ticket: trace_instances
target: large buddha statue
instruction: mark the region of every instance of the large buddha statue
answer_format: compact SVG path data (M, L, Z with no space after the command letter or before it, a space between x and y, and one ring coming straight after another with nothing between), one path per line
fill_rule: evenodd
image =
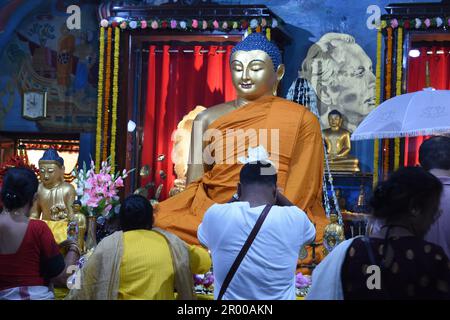
M236 192L241 166L237 158L247 155L248 148L261 145L269 152L270 158L278 168L278 186L289 200L305 211L317 227L318 242L327 223L322 204L323 148L321 131L318 119L303 106L276 96L278 84L283 77L285 69L281 61L281 54L277 46L260 33L252 33L235 46L230 57L230 64L233 84L237 93L238 99L207 108L195 118L191 137L190 158L187 174L187 189L158 204L155 211L155 225L176 234L191 244L198 244L197 229L206 210L214 203L227 203Z
M64 160L60 157L55 149L50 148L46 150L43 156L39 161L40 183L38 188L37 197L31 210L31 217L37 219L42 219L48 223L53 232L57 242L66 240L67 232L67 224L68 218L72 216L73 212L72 205L76 196L75 188L70 184L64 181Z
M329 164L332 171L339 171L356 172L360 171L358 159L354 158L349 154L351 149L350 132L342 127L343 118L341 113L336 110L332 110L328 115L328 119L330 128L323 130L323 134L326 144Z

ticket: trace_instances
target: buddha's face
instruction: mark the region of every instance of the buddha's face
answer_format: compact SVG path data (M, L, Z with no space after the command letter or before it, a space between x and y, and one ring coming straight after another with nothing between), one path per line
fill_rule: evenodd
M236 51L231 58L231 72L233 84L236 89L238 97L248 100L254 100L263 96L274 95L279 81L282 77L284 73L284 66L281 64L275 72L272 60L266 52L259 50L253 50L251 51Z
M64 167L62 167L55 163L44 163L40 162L39 165L40 174L40 178L45 188L51 188L63 181L64 175Z
M82 209L81 208L80 204L76 203L77 204L74 204L73 203L72 208L74 212L78 212Z
M340 115L336 114L333 114L328 116L329 124L332 129L339 129L341 127L342 123L342 117Z

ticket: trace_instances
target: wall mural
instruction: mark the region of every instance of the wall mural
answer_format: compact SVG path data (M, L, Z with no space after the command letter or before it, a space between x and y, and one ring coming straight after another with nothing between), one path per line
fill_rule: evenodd
M335 109L341 112L344 118L344 127L353 132L367 114L375 108L375 76L372 70L372 61L351 35L340 33L327 33L309 49L306 57L303 62L299 73L300 77L307 79L315 91L319 99L318 106L321 121L324 128L328 127L328 113Z
M9 24L17 23L14 32L4 41L0 54L0 60L2 64L0 71L0 130L13 131L87 132L95 130L96 103L97 95L96 90L97 82L98 28L95 14L96 4L82 4L82 28L78 30L69 30L66 24L67 14L66 9L69 4L64 1L51 1L45 5L29 8L29 13L20 22L10 19ZM34 121L25 120L21 116L23 93L33 90L48 91L47 115L45 119ZM0 9L0 16L3 10L10 9L6 6Z

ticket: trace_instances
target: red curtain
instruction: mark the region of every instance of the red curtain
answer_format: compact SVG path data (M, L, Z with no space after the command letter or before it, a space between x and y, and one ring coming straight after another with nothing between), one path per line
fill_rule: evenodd
M449 53L450 47L436 47L423 47L419 49L420 53L420 56L415 58L409 56L408 63L408 75L407 92L413 92L421 90L427 86L426 79L427 75L426 68L428 62L430 86L436 89L446 90L450 89L450 57ZM420 136L420 137L405 138L405 149L404 166L415 166L419 164L419 150L421 143L429 137Z
M172 135L180 120L198 105L206 107L235 99L235 92L231 79L229 68L229 60L233 46L186 46L172 47L168 45L160 46L150 46L148 70L147 96L145 109L144 136L142 148L141 165L147 165L152 169L150 177L141 180L141 187L152 181L157 185L164 184L160 199L165 199L176 178L171 157L172 149ZM165 155L165 159L161 161L156 161L159 155ZM160 175L161 171L166 175L165 179Z

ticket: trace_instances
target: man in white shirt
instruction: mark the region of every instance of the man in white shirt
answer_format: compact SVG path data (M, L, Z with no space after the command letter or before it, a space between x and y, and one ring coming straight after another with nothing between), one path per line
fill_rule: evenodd
M275 169L270 163L260 161L245 164L240 173L240 181L237 195L238 199L226 204L216 204L208 209L198 230L198 240L211 251L215 275L214 295L217 300L222 283L260 215L267 204L274 204L255 239L231 281L223 297L224 300L292 300L296 299L295 288L295 275L299 250L306 243L312 242L315 238L315 228L304 212L294 205L277 190L277 175Z

